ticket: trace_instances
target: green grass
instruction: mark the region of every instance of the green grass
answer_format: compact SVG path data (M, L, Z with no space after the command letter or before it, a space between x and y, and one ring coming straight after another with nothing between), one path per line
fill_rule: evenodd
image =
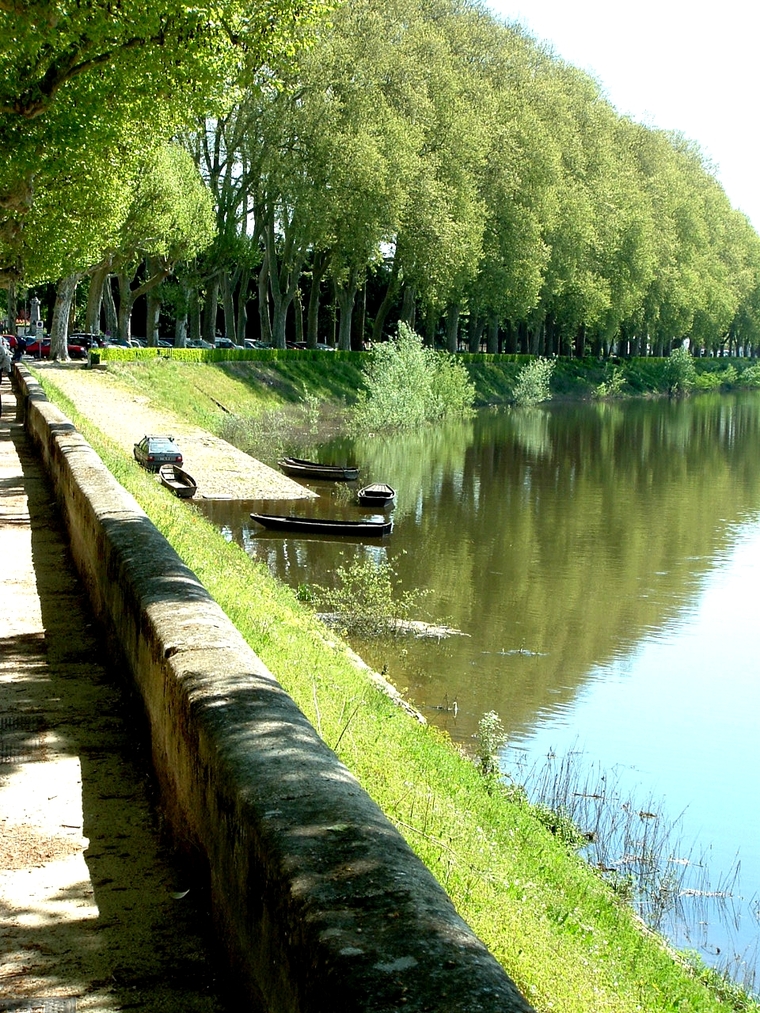
M656 1013L679 1010L694 1012L758 1008L730 989L722 999L710 972L693 970L672 955L659 939L644 930L629 908L600 877L544 827L528 805L489 783L440 731L420 725L377 690L351 662L344 646L282 585L236 545L228 543L192 506L176 500L80 415L45 376L41 378L49 395L58 403L210 591L253 648L305 712L325 742L338 753L448 891L460 913L490 948L537 1010L567 1013ZM209 388L219 400L231 394L215 374ZM182 394L170 384L165 392L179 406Z

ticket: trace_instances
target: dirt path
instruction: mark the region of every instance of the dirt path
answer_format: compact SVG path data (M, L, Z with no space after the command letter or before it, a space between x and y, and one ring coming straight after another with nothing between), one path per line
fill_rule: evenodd
M142 715L103 644L72 563L45 474L15 416L15 402L3 384L0 423L0 757L0 1008L26 1013L92 1011L111 1013L127 1009L155 1013L221 1013L227 1008L220 995L207 932L209 903L203 881L177 862L160 833Z
M184 465L198 483L198 495L207 498L254 500L259 499L296 499L313 498L314 494L309 490L208 432L183 421L173 413L153 405L147 397L135 393L104 370L82 368L79 364L35 363L41 370L43 385L47 375L64 392L82 414L88 418L106 435L120 446L131 457L134 444L146 433L170 433L176 437L184 456Z

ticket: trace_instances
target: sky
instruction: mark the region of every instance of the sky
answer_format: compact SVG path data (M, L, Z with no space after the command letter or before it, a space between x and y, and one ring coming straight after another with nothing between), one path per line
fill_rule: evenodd
M754 0L723 0L709 4L703 0L639 0L635 3L620 3L613 0L486 0L497 18L521 24L535 39L548 43L556 55L591 74L600 84L606 97L619 112L649 126L680 132L697 142L713 167L733 206L743 211L760 232L760 134L758 116L760 93L760 60L756 51L760 37L760 5Z

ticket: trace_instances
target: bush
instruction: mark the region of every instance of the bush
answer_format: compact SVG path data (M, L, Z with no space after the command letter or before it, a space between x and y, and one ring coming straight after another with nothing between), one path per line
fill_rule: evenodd
M554 361L539 357L523 366L518 374L513 392L513 397L516 404L524 406L535 405L550 398L551 394L550 384L555 367Z
M476 391L463 365L451 356L423 346L422 339L404 323L400 323L397 338L377 346L364 370L363 380L365 385L353 410L353 419L359 431L398 430L411 429L452 416L471 415Z
M341 566L336 569L336 585L330 588L315 584L299 588L299 598L306 601L328 621L339 626L345 631L367 636L376 636L392 632L397 622L407 620L424 592L416 590L400 591L400 579L390 563L369 558L356 560L347 566Z
M666 367L666 378L669 392L673 394L686 393L694 387L696 380L696 369L694 360L687 347L682 346L673 350L668 359Z

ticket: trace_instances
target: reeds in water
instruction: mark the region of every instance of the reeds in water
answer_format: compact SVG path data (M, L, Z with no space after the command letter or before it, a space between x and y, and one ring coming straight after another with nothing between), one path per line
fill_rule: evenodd
M741 863L737 855L731 868L717 876L711 871L710 848L686 842L683 835L683 812L674 818L665 815L663 804L649 796L644 802L634 799L622 786L618 774L585 764L582 752L572 751L560 758L551 752L543 762L528 768L520 751L515 749L517 772L512 774L534 806L559 814L577 828L580 852L632 906L647 926L671 941L678 949L695 951L706 963L750 994L757 993L756 977L758 941L740 953L735 943L743 919L751 918L755 929L760 928L760 899L746 900L740 893ZM718 945L711 940L718 935L722 944Z

